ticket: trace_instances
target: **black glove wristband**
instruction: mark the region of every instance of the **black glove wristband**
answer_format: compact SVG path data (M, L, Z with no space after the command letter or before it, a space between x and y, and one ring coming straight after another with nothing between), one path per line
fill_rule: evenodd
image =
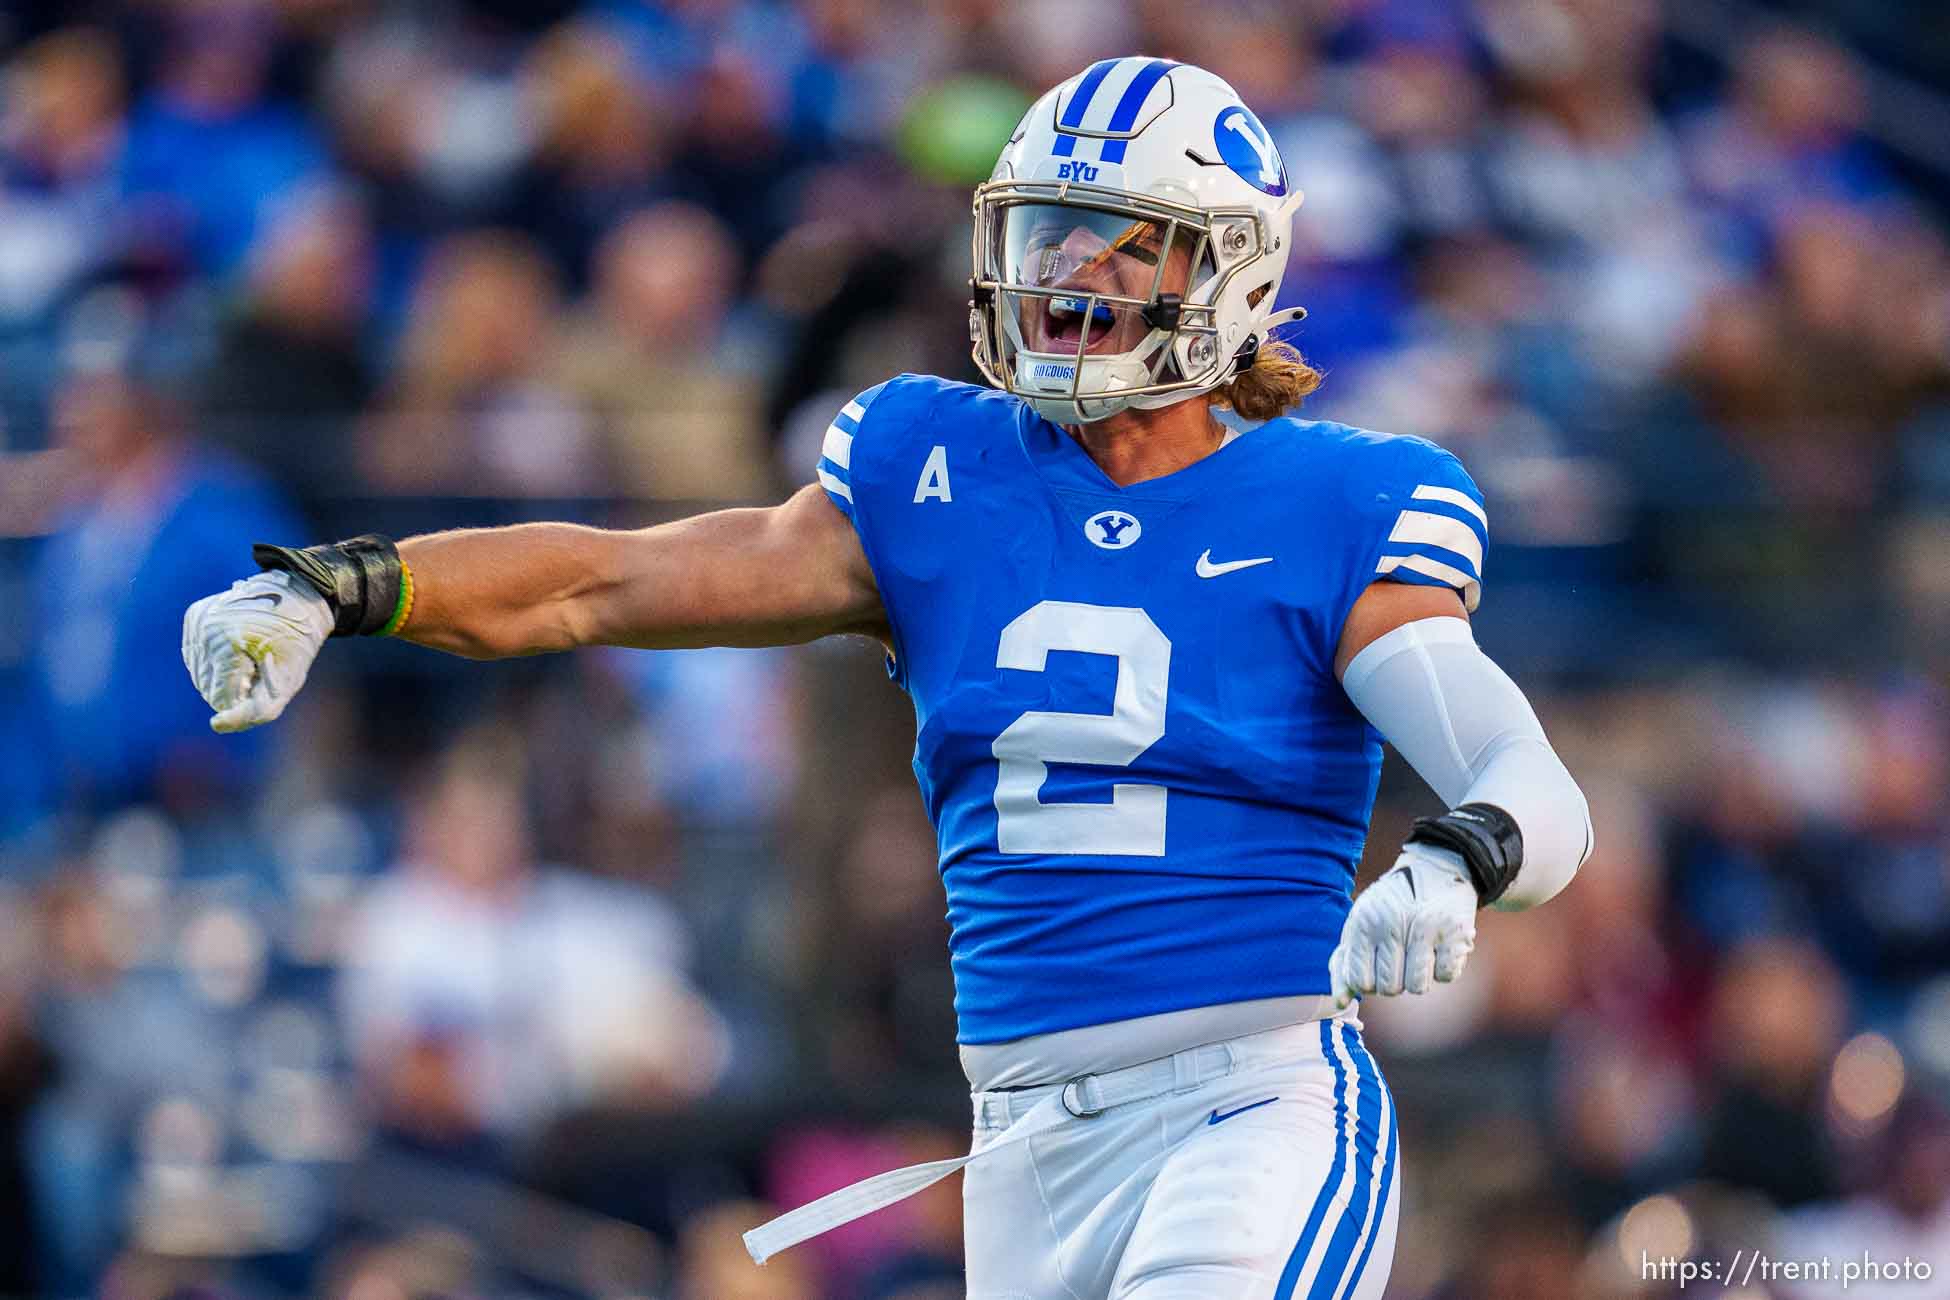
M1502 809L1486 803L1468 803L1436 817L1416 818L1406 842L1423 843L1456 852L1462 859L1479 896L1479 905L1489 905L1501 897L1519 873L1523 861L1522 835L1514 819Z
M318 591L331 607L335 618L332 636L373 635L385 629L397 613L403 594L402 564L394 541L381 535L368 534L336 543L297 549L263 543L253 544L252 556L261 569L288 571Z

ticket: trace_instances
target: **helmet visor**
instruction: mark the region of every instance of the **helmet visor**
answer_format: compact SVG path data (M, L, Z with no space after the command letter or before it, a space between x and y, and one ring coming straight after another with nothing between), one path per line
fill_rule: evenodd
M1116 354L1135 350L1152 330L1143 313L1160 291L1183 292L1191 258L1193 232L1172 222L1057 203L1017 203L999 207L992 218L1001 224L988 243L999 264L986 269L1004 292L1006 318L1019 345L1029 352L1064 354Z

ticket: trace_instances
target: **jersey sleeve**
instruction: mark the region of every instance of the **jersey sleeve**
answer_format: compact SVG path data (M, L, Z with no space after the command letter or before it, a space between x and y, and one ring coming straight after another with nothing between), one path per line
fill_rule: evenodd
M1458 592L1467 610L1474 611L1480 602L1485 554L1488 541L1488 520L1482 493L1458 460L1448 452L1421 439L1404 439L1405 446L1388 469L1383 489L1375 499L1383 505L1377 522L1385 528L1375 551L1372 578L1450 588Z
M889 390L907 391L907 375L872 386L847 403L825 430L815 476L832 504L850 521L877 584L893 642L887 662L889 674L905 688L907 657L897 584L882 560L879 531L893 522L887 516L889 459L897 456L906 417L897 408L908 405Z
M869 410L888 385L884 382L866 390L844 406L826 430L817 464L817 479L835 506L854 523L856 530L861 529L852 482L853 449L856 438L860 435Z

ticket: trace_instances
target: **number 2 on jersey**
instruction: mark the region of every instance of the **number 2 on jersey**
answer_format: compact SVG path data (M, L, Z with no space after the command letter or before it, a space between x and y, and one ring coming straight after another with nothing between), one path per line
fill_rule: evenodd
M994 803L998 813L998 847L1002 853L1164 856L1167 790L1159 784L1114 783L1110 803L1044 803L1039 796L1051 762L1126 768L1164 735L1171 643L1143 609L1044 600L1017 617L1001 631L997 668L1043 672L1051 650L1114 656L1118 667L1110 714L1026 711L999 734L991 748L1000 765Z

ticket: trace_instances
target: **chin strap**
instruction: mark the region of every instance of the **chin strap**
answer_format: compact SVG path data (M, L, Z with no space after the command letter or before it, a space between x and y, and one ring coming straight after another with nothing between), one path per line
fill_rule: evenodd
M1261 342L1260 336L1256 333L1248 336L1235 353L1234 360L1233 377L1241 375L1249 371L1256 362Z

